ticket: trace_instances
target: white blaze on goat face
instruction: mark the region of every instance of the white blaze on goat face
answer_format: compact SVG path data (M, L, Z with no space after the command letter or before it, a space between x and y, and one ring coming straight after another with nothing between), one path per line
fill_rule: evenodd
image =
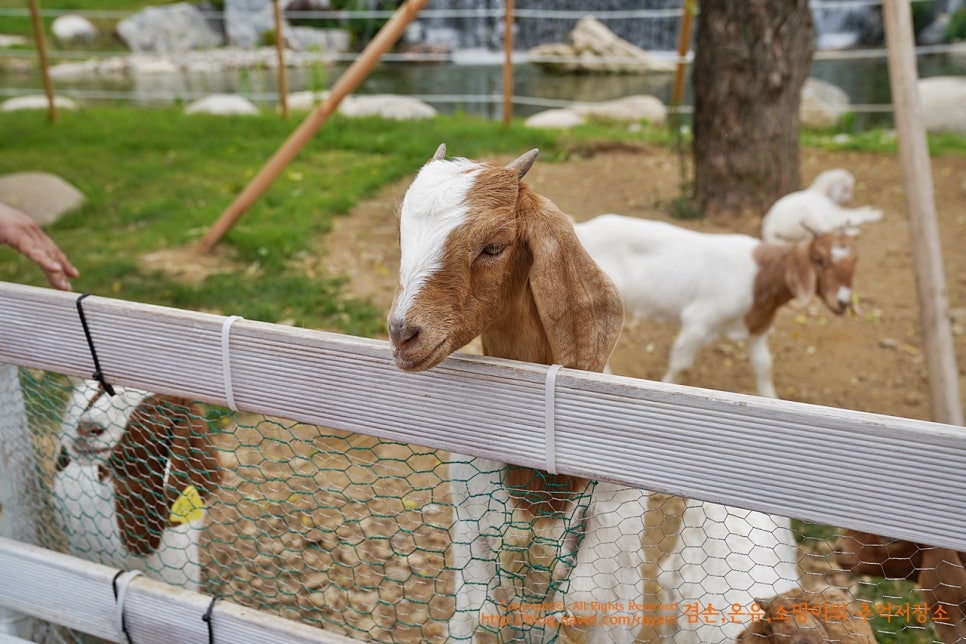
M422 287L432 275L441 269L447 240L452 231L465 223L468 214L467 197L481 169L480 164L464 159L449 160L435 160L423 167L406 193L400 213L400 265L398 295L392 315L396 320L405 320L409 310Z
M853 256L853 248L835 245L831 249L832 262L838 263Z

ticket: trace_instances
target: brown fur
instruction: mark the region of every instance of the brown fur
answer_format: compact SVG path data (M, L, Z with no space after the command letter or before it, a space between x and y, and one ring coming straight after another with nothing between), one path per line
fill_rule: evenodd
M769 599L758 601L765 614L760 620L752 622L736 639L736 644L823 644L827 642L837 642L843 644L875 644L876 640L867 619L863 617L851 606L849 598L843 590L831 588L821 593L795 589ZM824 610L822 606L834 606L845 605L849 619L834 619L804 611L802 607ZM796 614L796 606L800 608Z
M466 224L453 232L447 242L443 267L428 280L406 323L420 329L419 336L401 343L418 342L430 352L409 370L429 369L449 354L480 335L485 355L593 371L603 371L621 331L624 307L617 288L580 245L569 219L550 201L532 192L521 180L536 156L528 153L506 167L486 164L475 181L482 189L470 191ZM550 543L539 535L566 516L576 525L582 520L576 501L579 494L588 492L588 481L577 477L549 474L523 467L506 466L503 479L515 502L503 537L499 557L506 592L527 601L547 596L552 586L569 572L559 559L560 549L573 549L577 544ZM480 252L493 243L503 249L497 257Z
M754 295L752 307L745 317L745 323L751 335L759 335L769 330L778 309L793 298L805 305L813 295L818 294L829 309L840 315L847 309L838 303L836 297L841 286L851 287L857 255L854 239L841 233L825 233L792 245L786 244L764 243L757 246L754 252L754 258L759 267L753 287ZM850 249L849 257L833 262L832 250L834 246Z
M907 541L891 539L863 532L847 530L836 544L837 560L839 566L857 575L914 580L919 587L932 615L941 606L949 620L933 620L937 634L947 643L966 641L966 553L944 548L925 546Z
M132 554L145 555L155 551L160 544L162 531L169 526L170 507L189 484L195 486L204 500L220 481L221 470L208 439L207 424L197 407L182 399L152 394L130 416L127 429L110 457L110 465L115 477L115 505L122 541ZM171 464L168 483L164 486L164 474L169 458Z

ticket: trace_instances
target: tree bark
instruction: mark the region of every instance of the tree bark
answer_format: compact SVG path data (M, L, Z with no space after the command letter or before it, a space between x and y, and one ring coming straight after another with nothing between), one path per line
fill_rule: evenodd
M702 0L698 17L693 74L694 108L693 118L695 183L694 194L696 205L707 218L737 218L747 214L763 216L768 207L783 195L800 188L799 147L799 107L802 88L808 76L814 48L814 27L808 0Z

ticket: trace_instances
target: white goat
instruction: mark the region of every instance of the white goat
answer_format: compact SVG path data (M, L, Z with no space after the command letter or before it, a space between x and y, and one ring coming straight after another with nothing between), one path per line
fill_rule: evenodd
M521 180L536 159L536 149L505 166L460 159L445 160L445 146L440 146L432 160L421 169L404 197L399 218L401 257L399 280L388 322L395 364L406 372L429 369L479 335L486 355L599 371L605 366L621 330L623 309L618 291L578 242L569 219L550 201L532 192ZM621 643L635 640L632 601L642 601L642 533L648 493L483 459L454 457L449 466L450 488L456 516L452 532L452 550L456 576L456 611L450 623L448 641L469 641L476 637L500 641ZM624 624L604 624L599 604L608 602L608 616L625 616Z
M766 342L777 309L795 297L803 305L817 293L833 313L842 314L851 306L851 283L857 256L855 242L850 236L832 231L795 244L767 243L746 235L700 233L666 223L612 214L604 215L574 226L577 234L587 251L618 286L628 313L635 318L675 323L681 326L672 349L664 382L676 382L681 372L691 367L697 351L723 333L733 339L749 338L748 349L759 396L777 397L772 377L772 359Z
M883 214L881 210L867 206L856 208L843 207L852 199L855 181L851 173L843 169L835 169L821 172L808 188L785 195L776 201L764 216L762 223L762 238L767 242L788 241L799 241L815 234L836 230L853 231L862 225L880 220Z

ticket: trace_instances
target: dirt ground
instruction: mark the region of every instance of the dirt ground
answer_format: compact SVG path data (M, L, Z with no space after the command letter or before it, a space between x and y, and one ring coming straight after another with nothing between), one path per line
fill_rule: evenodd
M860 256L855 284L861 314L836 317L816 300L804 309L785 308L779 313L769 344L775 360L774 377L780 398L918 419L931 418L909 232L908 211L899 160L893 155L803 150L802 179L807 184L821 171L841 166L856 175L857 185L852 205L870 204L885 211L883 220L866 227L859 240ZM562 163L538 162L525 179L532 188L555 202L578 222L606 212L670 221L665 204L681 194L678 159L672 152L654 147L622 148L614 150L601 149ZM338 219L323 251L322 264L332 274L348 276L351 292L369 298L388 312L399 264L394 215L409 182L408 178ZM962 397L966 393L966 272L966 157L933 158L932 169ZM611 364L616 374L657 380L664 374L675 328L652 323L627 324ZM703 349L684 384L754 394L754 383L744 347L723 339ZM746 220L729 229L700 222L674 222L705 231L758 234L758 222ZM459 154L458 145L449 145L453 154Z

